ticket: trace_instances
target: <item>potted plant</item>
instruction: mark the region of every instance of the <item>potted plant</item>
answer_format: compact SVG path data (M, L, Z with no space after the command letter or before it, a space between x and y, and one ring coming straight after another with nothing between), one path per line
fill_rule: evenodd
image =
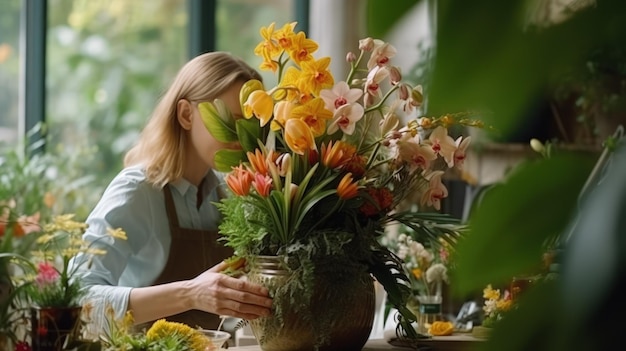
M26 294L30 304L31 336L33 350L46 350L55 351L60 350L68 336L77 337L81 327L81 316L82 310L81 299L86 291L82 287L80 277L78 273L80 265L89 262L88 258L78 261L71 261L77 255L84 257L106 254L103 250L94 248L81 238L87 226L84 222L75 221L72 214L65 214L53 217L49 223L44 224L41 235L37 240L36 250L32 252L32 261L36 271L27 278L28 284ZM119 229L110 229L109 234L114 237L125 239L125 233Z
M247 261L251 280L267 284L274 298L274 317L256 319L251 326L264 350L311 348L360 348L368 338L373 314L357 315L354 305L361 311L373 301L372 276L385 286L389 300L400 312L401 337L417 339L418 335L411 325L416 318L405 306L411 293L410 282L402 267L402 260L379 240L389 225L402 223L426 238L454 241L459 235L461 227L458 220L440 213L440 200L448 194L441 180L445 170L462 166L470 138L452 139L446 129L453 125L482 126L463 113L417 118L417 110L422 104L422 88L403 81L398 68L389 64L396 51L389 43L369 38L359 41L359 54L349 53L346 59L351 68L346 80L336 81L329 69L330 58L313 58L318 45L302 32L294 33L295 23L288 23L278 30L274 24L261 29L262 40L254 52L265 59L260 67L277 73L277 85L269 89L260 81L253 80L245 83L239 96L245 119L234 120L221 101L200 103L199 108L208 130L221 142L240 141L241 151L224 150L215 154L218 170L229 172L225 179L233 195L217 204L224 216L220 229L226 244ZM415 199L420 205L420 211L397 211L401 202ZM352 338L345 344L338 334ZM410 122L402 123L402 113ZM351 321L334 319L347 316ZM287 325L296 328L286 332Z

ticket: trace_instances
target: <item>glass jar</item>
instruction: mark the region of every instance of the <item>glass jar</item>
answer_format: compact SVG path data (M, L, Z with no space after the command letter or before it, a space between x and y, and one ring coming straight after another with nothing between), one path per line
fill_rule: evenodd
M422 296L418 296L419 304L419 313L417 322L418 326L418 333L423 334L430 334L429 331L430 326L436 321L442 321L444 320L442 312L442 297L439 295L424 295Z

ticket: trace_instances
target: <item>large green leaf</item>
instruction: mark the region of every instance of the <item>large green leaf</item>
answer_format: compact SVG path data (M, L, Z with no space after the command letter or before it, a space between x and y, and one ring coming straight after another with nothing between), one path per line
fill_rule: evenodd
M240 163L246 159L246 155L244 151L241 150L223 149L216 152L214 157L215 167L217 171L222 172L230 172L234 166L238 166Z
M264 141L264 131L259 122L258 118L253 118L249 119L241 119L237 120L236 125L236 129L241 145L245 151L253 151L259 147L259 140Z
M498 185L487 191L484 197L474 210L469 222L470 231L457 245L457 267L454 288L463 294L481 289L488 284L507 283L513 276L534 271L540 262L545 239L561 234L574 214L578 195L592 167L590 158L560 155L558 157L525 163L512 172L504 183Z
M216 99L213 103L207 102L199 103L198 108L204 124L214 138L219 141L225 143L237 141L237 135L235 127L235 121L230 111L222 100Z

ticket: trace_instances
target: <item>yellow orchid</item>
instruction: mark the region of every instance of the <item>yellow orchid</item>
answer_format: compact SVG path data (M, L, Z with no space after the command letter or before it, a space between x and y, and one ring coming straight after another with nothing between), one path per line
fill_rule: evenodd
M316 137L323 135L326 131L326 127L327 121L333 117L333 113L325 109L324 101L320 98L315 98L305 104L296 107L291 111L292 118L300 119L305 122Z
M314 59L312 55L318 49L319 45L314 41L310 39L306 38L305 32L300 32L292 38L292 46L289 51L289 55L294 62L299 65L305 61L310 61Z
M260 34L263 39L256 47L254 50L254 53L259 56L267 57L272 58L278 56L282 50L273 39L274 33L275 23L271 23L268 27L262 27L260 30Z
M329 66L331 61L330 57L325 57L318 60L304 61L301 63L302 73L299 80L299 86L303 91L308 92L318 97L320 92L323 89L332 88L334 84L334 79L332 74L329 70Z
M274 33L273 37L277 42L279 47L285 50L291 49L292 45L292 40L296 35L293 30L298 22L292 22L286 24L280 29Z

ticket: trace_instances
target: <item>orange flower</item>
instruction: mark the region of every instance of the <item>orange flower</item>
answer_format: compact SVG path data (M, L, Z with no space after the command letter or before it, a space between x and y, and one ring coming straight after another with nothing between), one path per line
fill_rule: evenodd
M230 189L238 196L244 196L249 194L250 187L254 177L251 172L244 168L243 165L237 167L233 167L233 171L225 176L225 180Z
M259 149L255 149L255 153L249 152L246 153L249 161L254 171L255 171L263 175L268 175L268 168L266 159L264 154Z
M334 143L331 141L328 145L322 144L321 156L322 162L326 167L333 169L340 167L347 163L352 157L355 151L354 147L341 141L338 141Z
M340 199L344 200L348 200L357 196L358 192L358 184L355 182L353 182L352 173L347 173L342 179L339 184L337 188L337 193Z
M253 179L252 184L257 192L262 196L265 197L269 196L272 186L272 179L269 175L265 175L260 173L256 173L254 176L254 181Z

